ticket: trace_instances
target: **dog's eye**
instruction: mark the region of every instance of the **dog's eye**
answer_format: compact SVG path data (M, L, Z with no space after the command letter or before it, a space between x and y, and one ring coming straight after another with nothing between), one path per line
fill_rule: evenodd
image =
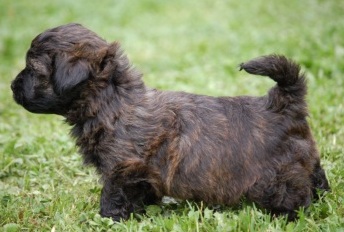
M49 71L44 64L43 64L39 62L32 62L28 64L27 65L27 69L28 69L36 76L45 76L43 77L49 76Z
M49 83L49 79L47 73L42 72L41 70L35 69L35 67L31 65L27 65L25 69L28 75L35 80L40 81L38 82L44 85L48 83Z
M43 71L44 69L44 65L43 65L39 63L33 63L33 65L32 66L35 71Z

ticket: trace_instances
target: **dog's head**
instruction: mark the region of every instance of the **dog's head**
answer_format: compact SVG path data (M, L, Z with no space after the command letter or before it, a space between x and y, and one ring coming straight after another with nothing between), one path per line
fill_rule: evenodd
M40 34L32 41L31 46L27 53L26 60L26 67L20 72L11 85L15 101L31 112L36 113L51 113L63 115L67 112L70 105L80 94L80 90L90 79L94 78L107 69L107 64L113 60L115 56L120 56L119 45L116 43L109 44L104 40L91 31L78 24L69 24L50 29ZM111 66L117 66L112 64Z

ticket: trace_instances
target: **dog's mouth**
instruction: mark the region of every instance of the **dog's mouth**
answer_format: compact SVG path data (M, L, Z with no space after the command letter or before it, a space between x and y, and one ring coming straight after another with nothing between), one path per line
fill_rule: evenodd
M17 104L21 105L22 106L29 111L32 112L30 105L26 99L23 93L19 91L15 92L13 90L13 98Z
M35 113L39 114L44 113L44 114L49 113L49 110L44 108L40 106L40 104L33 102L28 101L25 97L24 94L20 93L18 94L14 93L13 96L13 97L17 104L21 105L22 106L27 110L32 113Z

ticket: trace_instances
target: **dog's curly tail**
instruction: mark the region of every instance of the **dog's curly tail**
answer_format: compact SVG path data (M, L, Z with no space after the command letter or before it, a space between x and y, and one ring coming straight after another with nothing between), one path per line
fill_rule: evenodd
M305 75L300 72L300 66L291 60L281 55L269 55L256 58L245 63L240 64L240 70L244 69L248 73L257 75L268 76L273 80L277 82L277 85L269 91L267 106L267 108L277 112L290 113L296 116L307 116L307 107L305 97L307 90Z

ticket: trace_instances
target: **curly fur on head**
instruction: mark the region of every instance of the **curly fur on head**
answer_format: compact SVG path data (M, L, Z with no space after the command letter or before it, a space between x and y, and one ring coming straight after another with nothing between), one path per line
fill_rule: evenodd
M305 78L298 65L283 56L276 55L264 56L242 64L240 68L252 74L268 76L277 83L266 96L258 97L241 96L237 97L213 97L180 92L161 91L147 88L142 81L142 75L131 66L118 43L108 43L89 30L78 24L69 24L45 31L34 39L27 54L27 65L18 75L11 85L15 101L30 111L36 113L50 113L62 115L72 127L72 134L86 163L94 165L102 177L104 185L101 196L101 215L111 217L115 220L127 219L132 212L141 210L144 204L156 203L165 195L183 199L202 201L211 204L235 205L243 195L274 214L286 214L290 220L296 217L295 211L301 207L308 207L312 199L317 198L317 189L328 190L329 186L324 172L320 164L319 154L307 122L306 87Z

